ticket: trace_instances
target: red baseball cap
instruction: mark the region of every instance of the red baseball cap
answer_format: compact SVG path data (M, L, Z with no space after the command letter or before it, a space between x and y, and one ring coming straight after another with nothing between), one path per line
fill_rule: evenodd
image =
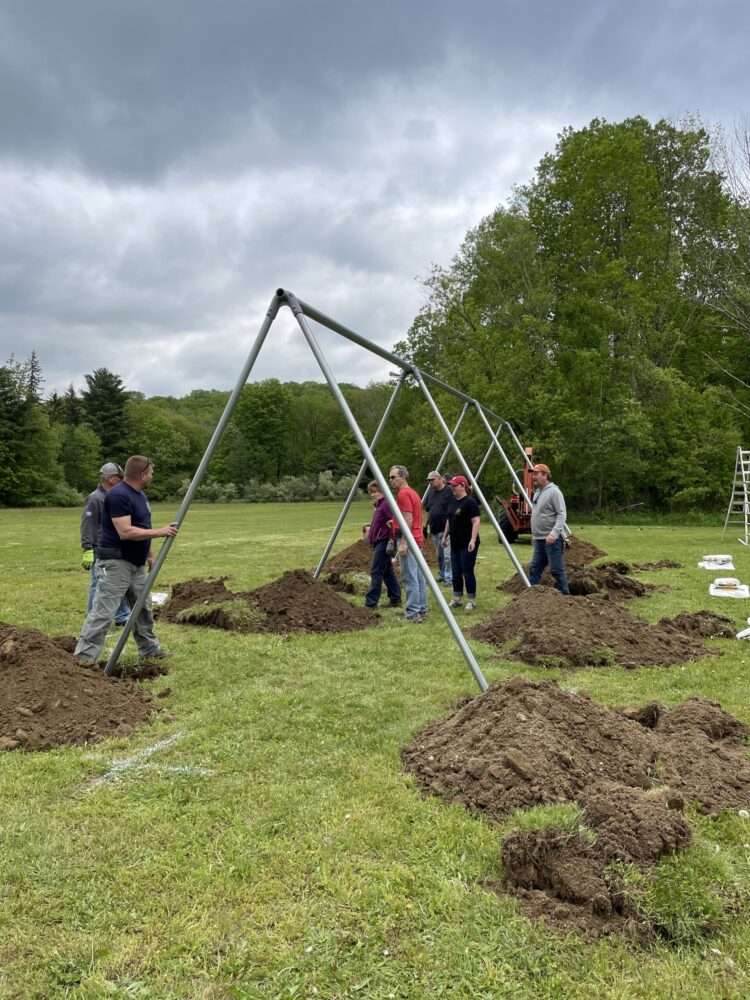
M461 475L458 475L447 481L449 485L461 485L465 487L469 487L469 482L467 478Z

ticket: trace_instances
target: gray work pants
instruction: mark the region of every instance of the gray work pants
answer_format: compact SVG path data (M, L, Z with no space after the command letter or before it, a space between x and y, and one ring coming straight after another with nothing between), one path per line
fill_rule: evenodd
M73 655L95 662L100 656L110 624L123 596L132 608L146 585L147 574L145 566L137 567L123 559L97 559L95 565L97 588L92 608L85 621ZM135 623L133 634L140 658L145 658L160 649L160 644L154 633L151 599L149 594Z

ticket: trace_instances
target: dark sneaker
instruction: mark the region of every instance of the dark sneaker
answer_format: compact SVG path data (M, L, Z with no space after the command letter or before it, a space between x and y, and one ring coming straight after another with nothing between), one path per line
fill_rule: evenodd
M127 623L128 619L123 619L125 620L115 620L113 624L114 624L114 627L119 628L123 628Z
M423 623L424 619L420 614L416 614L411 616L405 615L398 620L402 622L407 623L419 624Z

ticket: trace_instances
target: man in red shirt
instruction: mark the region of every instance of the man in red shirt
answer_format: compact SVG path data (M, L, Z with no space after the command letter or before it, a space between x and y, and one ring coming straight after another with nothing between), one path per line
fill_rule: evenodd
M406 595L405 622L422 623L425 619L427 612L427 589L426 582L414 556L408 548L406 540L403 536L399 539L398 554L402 586ZM396 502L417 544L421 548L423 543L422 522L422 505L420 495L408 485L409 474L407 468L401 465L391 467L389 481L396 494Z

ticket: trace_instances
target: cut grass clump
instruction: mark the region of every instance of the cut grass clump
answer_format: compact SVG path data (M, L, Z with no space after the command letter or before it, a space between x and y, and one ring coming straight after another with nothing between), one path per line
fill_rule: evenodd
M209 604L199 604L182 610L177 617L177 621L182 624L192 624L221 629L228 631L253 631L266 625L267 621L267 615L259 609L243 599L233 599Z

